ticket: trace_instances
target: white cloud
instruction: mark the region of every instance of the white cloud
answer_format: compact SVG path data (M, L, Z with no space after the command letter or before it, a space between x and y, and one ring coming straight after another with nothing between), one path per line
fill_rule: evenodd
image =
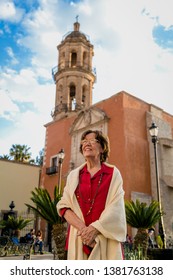
M92 6L90 5L89 1L84 1L80 3L79 6L79 10L78 8L79 12L79 13L84 14L88 16L91 16L93 12Z
M16 8L13 2L14 1L11 1L1 0L0 5L0 19L2 20L6 20L12 22L19 22L23 16L24 14L24 10L19 8Z
M172 107L169 100L173 90L173 83L172 79L173 71L173 55L167 51L160 48L153 40L152 31L156 23L156 15L163 14L159 18L166 16L166 10L170 10L172 5L170 1L164 1L165 8L163 12L160 7L160 14L157 14L157 7L150 9L149 1L109 1L99 1L99 8L95 21L91 18L89 24L84 22L84 30L90 29L91 32L87 31L94 40L95 50L94 64L97 69L97 83L94 87L94 102L106 98L119 91L124 90L140 98L149 103L152 103L170 113L172 113ZM150 13L150 17L141 13L144 8L147 8ZM90 2L93 8L95 6ZM91 27L93 23L94 28ZM104 41L109 41L109 45L107 42Z
M14 65L18 64L19 62L16 58L13 51L11 47L7 47L6 50L6 51L8 55L11 59L11 64Z
M4 83L0 82L0 86L4 88L8 88L8 91L0 90L0 116L2 122L2 118L11 121L12 126L10 126L10 132L6 131L2 133L0 141L0 154L8 154L10 147L14 144L25 144L31 147L32 156L35 158L44 145L45 137L45 131L44 124L51 121L51 112L54 106L54 100L55 86L53 83L51 84L40 85L37 81L35 75L32 71L27 69L23 69L19 74L13 71L9 71L3 75L3 82ZM20 110L20 104L22 105L23 102L29 103L33 103L34 110L30 109L24 111L24 112Z
M22 69L19 73L15 71L11 71L7 69L7 71L2 74L2 78L0 84L3 89L9 88L8 89L8 95L9 97L14 103L15 101L20 102L29 102L33 103L35 107L38 112L44 112L46 116L47 115L50 114L50 111L54 104L55 85L53 83L49 83L42 85L41 86L37 80L37 74L31 69ZM47 110L45 112L45 106L47 106Z
M4 29L7 34L11 34L11 31L8 25L6 23L4 26Z
M14 116L18 113L19 113L19 109L18 108L12 101L9 96L9 92L7 91L4 92L1 88L0 90L0 105L1 103L0 110L0 117L4 117L2 118L9 120L13 120Z
M173 20L172 13L173 5L171 0L158 0L160 1L154 0L151 1L149 0L143 2L146 3L146 12L151 18L155 18L155 20L159 22L159 24L163 25L167 28L173 25Z
M34 158L38 155L40 150L44 147L45 135L45 129L44 124L46 123L47 119L43 113L36 114L33 112L28 111L22 114L21 115L22 119L20 119L17 123L16 121L15 130L13 134L13 143L25 144L32 148L29 150L31 151Z
M0 6L1 9L0 10L1 10L0 15L2 19L7 19L15 15L15 8L14 4L10 1L1 1Z
M19 144L23 145L24 144L28 146L29 147L31 147L30 152L32 152L32 158L34 158L38 155L40 150L44 147L45 135L45 129L44 125L46 120L44 114L36 114L33 112L28 111L24 113L20 113L20 117L18 114L18 118L15 118L15 121L14 126L7 135L2 134L0 140L0 154L9 154L9 151L13 143L14 144Z

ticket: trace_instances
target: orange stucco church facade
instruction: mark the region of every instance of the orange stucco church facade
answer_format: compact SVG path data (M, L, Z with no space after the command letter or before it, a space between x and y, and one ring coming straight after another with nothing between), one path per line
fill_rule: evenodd
M52 70L56 88L55 107L52 113L52 120L45 125L46 130L45 143L45 153L41 181L41 185L49 190L52 195L54 186L57 185L59 173L58 168L58 152L63 148L65 152L65 156L62 166L62 188L65 184L66 178L69 172L85 161L79 151L80 139L83 132L89 129L97 129L108 135L110 142L110 155L108 162L117 166L121 173L123 178L125 194L125 199L132 200L140 199L140 200L148 203L153 199L157 199L155 167L153 146L149 132L149 128L154 121L159 128L158 158L159 166L159 176L163 209L166 214L164 218L165 227L167 235L173 235L173 158L173 116L165 112L159 108L135 97L133 95L123 91L112 96L95 104L92 104L92 90L96 77L95 71L92 66L93 46L86 35L80 31L80 26L79 22L75 22L73 31L67 34L58 46L58 66Z

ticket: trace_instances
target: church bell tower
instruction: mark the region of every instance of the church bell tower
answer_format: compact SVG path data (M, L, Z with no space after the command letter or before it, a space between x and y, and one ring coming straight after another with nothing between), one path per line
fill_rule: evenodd
M92 103L92 93L93 85L96 79L96 74L92 67L93 50L93 46L90 42L87 35L81 32L80 31L80 25L77 19L74 25L74 30L70 32L65 35L62 41L57 47L59 53L58 60L58 66L54 67L52 71L53 76L56 86L56 90L55 107L52 113L53 120L57 120L62 118L66 115L88 108Z

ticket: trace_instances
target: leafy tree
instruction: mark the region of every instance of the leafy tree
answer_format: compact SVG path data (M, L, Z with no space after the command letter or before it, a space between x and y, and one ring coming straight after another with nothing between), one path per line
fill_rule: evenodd
M56 251L59 259L64 259L64 253L66 230L66 223L63 222L62 218L58 215L57 211L56 206L61 197L61 194L59 194L58 188L59 187L55 186L53 200L51 197L47 189L41 188L35 188L35 190L31 192L32 196L31 199L34 204L34 206L30 205L31 204L26 204L27 207L31 209L38 215L41 217L51 225L52 229L52 235L55 242L56 247Z
M11 148L10 149L10 156L11 156L13 160L20 162L31 162L29 161L33 162L33 160L31 158L31 153L29 152L30 148L31 147L27 147L27 145L13 144Z
M36 157L35 163L38 165L42 166L43 164L44 152L44 148L41 148L43 149L39 151L39 156Z
M134 248L139 249L137 248L142 248L144 255L148 254L147 253L148 243L148 229L153 227L160 219L162 214L159 209L159 203L156 201L152 201L149 206L145 203L141 202L137 199L136 202L130 201L125 201L126 218L127 222L130 226L138 229L137 232L136 236L134 238Z

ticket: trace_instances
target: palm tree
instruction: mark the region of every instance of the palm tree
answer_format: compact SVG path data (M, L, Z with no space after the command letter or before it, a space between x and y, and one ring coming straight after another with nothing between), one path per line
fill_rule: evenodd
M34 211L36 215L38 215L48 222L48 223L52 228L52 236L54 240L56 247L56 254L58 255L58 259L59 259L63 260L65 256L65 250L64 252L65 244L67 225L63 222L62 218L58 215L57 211L56 206L61 197L61 194L59 194L58 188L59 187L55 186L54 191L54 195L53 200L47 190L48 189L40 188L36 188L34 189L36 190L31 192L32 196L31 199L34 204L34 206L27 204L25 205Z
M13 159L14 160L20 162L30 162L31 158L31 153L29 153L30 147L26 147L28 146L26 145L13 144L11 148L10 149L10 155Z
M14 237L15 235L18 239L20 236L20 231L28 225L32 220L33 219L24 219L20 216L16 218L16 217L9 215L7 220L1 220L0 223L0 228L1 228L14 231Z
M137 228L137 233L134 239L134 248L136 249L141 248L145 257L147 255L148 241L148 229L153 227L160 219L162 214L159 209L159 203L156 201L152 201L149 206L145 203L141 202L137 199L136 202L130 201L125 201L126 218L127 224L128 224L132 227Z
M11 157L9 155L5 154L4 154L0 156L0 160L1 159L11 160Z

